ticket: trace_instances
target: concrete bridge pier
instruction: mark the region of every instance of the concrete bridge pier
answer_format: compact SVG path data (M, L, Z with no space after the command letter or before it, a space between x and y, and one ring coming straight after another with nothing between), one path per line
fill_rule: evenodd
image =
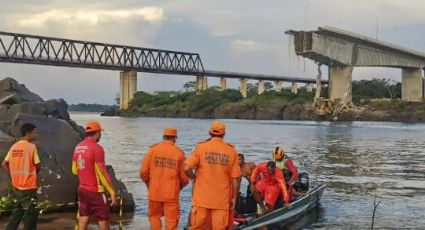
M281 92L282 90L282 81L274 81L275 85L275 88L274 88L276 92Z
M122 71L124 72L120 72L120 110L124 110L128 108L129 107L129 103L134 96L134 95L137 91L137 72L133 71Z
M226 78L225 77L221 77L220 80L220 90L222 91L226 90L227 86Z
M241 78L240 81L240 91L241 95L245 98L247 97L247 79Z
M260 95L264 93L265 89L265 84L264 80L259 80L258 83L258 95Z
M402 100L405 101L411 101L418 102L423 100L423 82L422 69L420 68L403 68L402 71Z
M298 92L298 87L297 82L292 82L291 91L293 94L297 94Z
M306 88L306 92L312 92L313 90L313 84L311 83L306 83L305 88Z
M329 66L329 100L333 102L336 99L340 99L342 103L347 104L347 103L352 104L352 74L353 66Z
M207 77L205 76L197 76L196 81L196 89L198 92L204 90L206 90L208 87L207 81Z

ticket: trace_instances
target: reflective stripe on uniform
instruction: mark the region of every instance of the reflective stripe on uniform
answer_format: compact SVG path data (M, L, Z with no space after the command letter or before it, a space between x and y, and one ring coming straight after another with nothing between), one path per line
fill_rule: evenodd
M36 175L36 172L35 171L31 172L30 170L14 170L9 172L11 173L9 174L14 175Z

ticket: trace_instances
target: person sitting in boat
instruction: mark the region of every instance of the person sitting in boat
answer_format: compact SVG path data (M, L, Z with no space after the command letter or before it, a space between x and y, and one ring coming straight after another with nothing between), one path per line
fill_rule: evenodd
M241 181L243 177L244 178L248 181L248 184L245 197L239 196L237 204L235 211L239 214L247 214L256 213L257 211L257 203L253 196L253 194L255 190L254 186L252 186L251 181L251 176L253 172L256 167L255 163L251 162L246 162L243 154L238 154L239 161L239 165L241 170Z
M251 176L251 183L255 188L254 197L261 208L263 214L273 211L276 202L281 192L283 199L284 203L284 207L289 208L293 207L289 202L290 198L287 190L285 180L282 171L277 168L274 161L270 161L261 163L255 168Z

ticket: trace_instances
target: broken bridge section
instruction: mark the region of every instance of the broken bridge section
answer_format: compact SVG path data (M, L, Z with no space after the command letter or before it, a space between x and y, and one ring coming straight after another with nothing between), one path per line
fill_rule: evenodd
M423 101L424 97L423 71L425 64L425 54L366 36L331 27L320 27L316 31L299 31L289 30L286 33L294 37L295 50L296 54L310 59L319 64L323 64L329 66L329 98L331 101L340 100L341 102L350 104L352 100L352 71L354 67L379 67L402 68L402 100L409 101Z

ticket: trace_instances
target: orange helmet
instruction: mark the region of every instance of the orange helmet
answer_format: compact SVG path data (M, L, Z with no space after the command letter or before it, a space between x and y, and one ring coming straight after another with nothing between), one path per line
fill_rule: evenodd
M282 148L281 147L277 147L273 150L272 155L274 160L281 160L283 158L284 154L284 152Z
M100 124L96 121L91 121L87 123L85 127L85 131L86 133L91 132L99 131L102 130Z

